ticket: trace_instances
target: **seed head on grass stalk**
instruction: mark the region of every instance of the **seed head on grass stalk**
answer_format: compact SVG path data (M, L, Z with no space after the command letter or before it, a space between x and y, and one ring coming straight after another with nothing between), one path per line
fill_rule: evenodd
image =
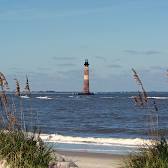
M133 74L133 76L138 85L142 86L142 84L141 80L138 75L136 71L132 68Z
M18 96L19 97L20 107L20 125L22 131L24 129L25 131L25 122L23 110L23 104L21 96L20 87L19 81L15 78L16 79L14 79L16 83L16 87L15 96Z
M16 88L15 95L20 97L21 95L20 90L20 86L19 82L16 78L14 79L16 83Z
M132 68L133 73L133 77L139 86L140 86L141 90L142 91L138 91L138 96L135 96L134 100L136 104L141 106L147 109L147 111L149 114L149 119L148 123L150 128L150 132L149 134L153 139L153 137L158 139L158 109L157 105L155 101L153 101L153 104L151 108L151 106L148 102L148 97L147 93L144 88L143 84L139 76L136 71Z
M144 88L143 84L139 76L136 71L132 68L133 73L133 77L137 84L140 86L141 90L142 91L138 91L137 101L138 99L137 103L136 101L137 104L142 106L146 104L144 103L147 103L148 99L148 97L147 93Z
M147 93L144 88L143 84L139 76L136 71L132 68L133 74L133 76L138 85L140 85L140 86L142 90L143 97L145 102L147 102L148 99L146 98L148 97Z
M29 82L27 75L26 76L26 82L25 91L26 95L29 95L30 97L31 94Z
M1 90L0 94L1 102L5 109L6 109L6 113L8 113L7 109L8 103L8 99L6 93L6 92L9 88L8 83L6 79L4 74L1 72L0 73L0 82Z
M8 90L9 88L8 83L3 73L1 71L0 73L0 85L2 90Z
M5 76L1 71L0 74L0 85L1 89L0 93L1 109L1 115L3 119L4 125L4 127L6 127L9 121L9 114L10 112L8 98L6 92L9 88L8 83Z

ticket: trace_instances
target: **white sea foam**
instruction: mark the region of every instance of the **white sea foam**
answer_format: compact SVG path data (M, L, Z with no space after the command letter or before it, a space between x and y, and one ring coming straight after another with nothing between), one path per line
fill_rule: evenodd
M43 99L47 100L54 99L47 96L39 96L35 98L42 99Z
M168 97L160 97L154 96L150 96L146 98L151 99L158 99L163 100L168 99ZM130 96L132 97L128 97L130 98L134 98L136 96Z
M31 98L26 95L22 95L21 98L25 98L26 99Z
M119 146L136 147L141 145L145 143L145 144L149 144L150 142L150 140L146 140L138 138L133 139L115 138L103 138L85 137L78 137L66 136L55 134L41 134L41 138L46 142L60 143L64 143L81 144L87 144L104 145Z
M168 97L147 97L150 99L168 99Z

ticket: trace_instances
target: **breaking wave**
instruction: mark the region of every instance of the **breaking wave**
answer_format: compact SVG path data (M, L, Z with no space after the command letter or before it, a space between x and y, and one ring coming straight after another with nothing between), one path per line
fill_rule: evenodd
M160 97L154 96L150 96L146 98L150 99L154 99L163 100L168 99L168 97ZM128 97L130 98L134 98L136 96L130 96L132 97Z
M30 97L26 95L22 95L21 98L27 99L30 98Z
M40 137L46 142L61 143L82 144L89 144L102 145L119 146L135 147L139 146L143 144L150 144L150 142L152 141L139 138L132 139L116 138L104 138L86 137L80 137L66 136L55 134L41 134Z
M150 99L161 99L159 100L165 99L163 100L168 99L168 97L147 97Z
M39 96L35 98L42 99L43 99L47 100L54 99L47 96Z

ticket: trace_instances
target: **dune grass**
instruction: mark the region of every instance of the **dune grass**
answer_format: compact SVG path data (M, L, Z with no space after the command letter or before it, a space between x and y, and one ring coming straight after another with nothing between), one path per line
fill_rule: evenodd
M5 159L7 163L8 166L12 168L47 168L49 165L49 163L52 159L51 155L52 151L52 149L44 145L44 144L36 134L31 135L31 136L26 133L22 131L10 131L8 132L0 131L0 159Z
M137 73L133 68L134 78L138 84L141 88L142 91L138 93L140 94L134 98L136 104L141 106L143 107L147 107L147 113L149 113L149 117L150 117L148 121L149 129L149 136L151 140L151 144L145 145L139 148L139 150L135 153L131 154L126 161L125 164L124 168L168 168L168 144L165 137L161 137L161 135L159 135L158 128L158 109L157 105L155 101L153 101L153 106L151 107L149 106L148 101L148 97L147 93L144 88L142 82L139 77Z
M128 160L127 160L124 168L168 168L168 144L165 138L161 138L161 140L160 141L156 141L151 145L146 145L142 148L140 148L138 152L133 154L129 156Z
M40 138L40 135L36 129L33 134L32 130L26 130L25 125L25 120L23 111L23 107L20 88L19 81L15 78L16 84L16 89L15 94L7 94L8 88L8 83L6 79L4 74L0 72L0 120L1 118L0 127L0 160L4 160L7 166L11 168L45 168L49 167L50 163L53 159L52 154L53 150L44 144ZM26 94L30 94L30 89L27 76L26 77L26 88L25 86ZM13 99L14 95L15 96L19 97L20 102L17 107ZM31 119L29 125L30 123L32 127L32 118L31 107L30 110L30 117Z

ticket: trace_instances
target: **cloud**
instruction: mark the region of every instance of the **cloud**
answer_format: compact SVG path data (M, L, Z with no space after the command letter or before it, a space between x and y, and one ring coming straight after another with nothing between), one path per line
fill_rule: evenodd
M164 70L166 68L159 66L151 66L150 69L153 70Z
M81 74L83 74L83 70L81 73L81 70L77 69L76 70L72 70L64 71L58 70L57 73L60 74L65 75L67 79L68 78L73 78L71 77L77 78L81 77ZM68 75L67 76L67 74L68 74ZM82 75L82 77L83 77L83 76Z
M20 67L12 67L10 68L9 69L9 70L14 71L23 71L24 69Z
M160 72L164 72L162 73L166 72L167 67L163 66L159 66L155 65L154 66L150 66L142 69L142 68L137 71L144 73L142 74L149 73L153 73Z
M31 71L27 69L22 67L12 67L10 68L9 69L9 70L13 75L14 76L16 77L16 75L19 76L17 75L25 76L27 74L32 73L34 72L29 72Z
M77 58L75 57L59 57L55 56L51 58L55 60L61 60L59 61L64 60L75 60Z
M117 68L115 69L119 68L122 68L122 66L118 64L112 64L107 66L110 68Z
M151 51L153 50L144 52L144 54L149 55L154 55L161 54L161 52L159 51L153 51L155 50Z
M114 62L118 62L122 61L118 58L114 60L112 61Z
M38 67L38 70L43 71L50 71L51 69L52 68L44 67Z
M106 61L106 58L102 56L95 56L95 58L99 60Z
M55 66L64 67L73 67L77 65L74 63L74 59L75 61L76 57L58 57L56 56L51 58L56 61L61 61L59 63L55 64Z
M57 64L57 66L59 66L68 67L68 66L72 67L76 66L76 64L70 63L66 63L62 64Z
M135 50L123 50L123 52L133 55L157 55L162 53L162 52L154 50L141 51Z
M12 7L7 9L1 10L0 15L0 20L12 19L13 20L23 20L41 19L51 19L59 17L68 17L77 16L82 15L80 16L97 13L101 13L107 11L107 10L111 10L111 6L104 7L90 8L85 8L67 9L55 8L50 8L50 10L40 7L28 8L23 5L19 6L21 7ZM55 10L56 9L58 10Z

